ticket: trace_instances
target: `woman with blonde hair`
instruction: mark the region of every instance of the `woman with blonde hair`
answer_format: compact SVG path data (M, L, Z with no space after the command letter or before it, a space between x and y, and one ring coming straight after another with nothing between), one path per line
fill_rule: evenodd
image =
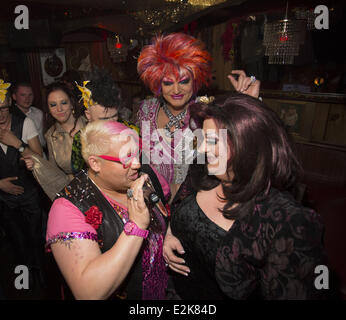
M89 169L80 171L75 177L57 196L50 211L47 229L47 245L51 250L62 273L74 295L78 299L106 299L110 297L121 299L164 299L167 282L166 269L162 254L163 239L166 228L165 220L156 207L147 206L144 199L143 186L148 176L139 174L141 145L137 132L116 121L105 121L97 120L87 125L81 132L82 154Z

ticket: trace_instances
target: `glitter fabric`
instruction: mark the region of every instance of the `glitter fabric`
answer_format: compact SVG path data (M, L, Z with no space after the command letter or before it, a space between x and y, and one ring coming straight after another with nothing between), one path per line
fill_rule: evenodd
M164 232L161 230L165 230L165 222L159 212L152 212L151 218L152 224L155 219L156 221L156 229L153 233L149 225L149 235L147 239L145 239L141 263L142 267L143 280L142 289L142 296L143 300L160 300L165 299L165 290L167 286L168 278L166 270L165 262L162 255L163 249ZM123 220L124 224L129 221L128 212L123 208L112 201L110 203Z
M58 243L63 243L67 245L68 246L70 246L72 240L77 239L83 239L95 241L97 242L98 238L97 234L89 232L61 232L49 238L46 243L46 250L50 252L50 248L51 244Z
M184 119L184 123L180 131L177 132L173 139L165 139L161 133L163 131L157 127L157 119L159 111L161 107L160 101L156 98L144 100L138 112L138 125L141 127L143 143L143 153L145 153L150 162L150 166L156 169L157 172L164 177L169 184L181 184L185 179L189 166L194 155L193 153L193 149L185 146L186 136L190 130L193 131L197 128L195 123L192 120L190 123L190 114L188 110ZM176 156L181 154L181 158Z
M163 243L164 237L162 233L156 233L150 232L149 236L146 240L146 244L144 248L142 259L143 281L143 300L162 300L166 297L165 293L168 281L168 277L167 270L164 259L162 254L163 250Z

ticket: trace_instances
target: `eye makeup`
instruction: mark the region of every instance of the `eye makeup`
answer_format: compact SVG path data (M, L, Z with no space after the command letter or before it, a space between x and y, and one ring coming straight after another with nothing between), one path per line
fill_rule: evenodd
M52 102L48 104L50 105L48 106L53 107L57 106L57 103L56 102ZM66 100L64 100L60 102L60 104L65 105L69 104L68 103L68 101Z
M179 82L179 84L188 84L190 81L190 77L184 77L186 78L182 78Z
M169 78L164 78L162 81L163 85L168 86L173 85L175 81L174 81ZM178 83L184 85L184 84L188 84L190 81L190 77L186 76L185 76L181 78Z
M215 133L213 129L211 133L209 133L207 132L205 136L205 140L207 144L210 144L215 145L219 142L219 138Z
M216 137L208 137L207 139L206 137L206 142L207 144L216 145L219 141L220 140Z

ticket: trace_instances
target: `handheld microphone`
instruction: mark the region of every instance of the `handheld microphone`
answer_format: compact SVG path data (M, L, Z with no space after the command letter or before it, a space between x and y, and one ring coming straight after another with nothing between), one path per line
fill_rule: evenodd
M168 215L166 209L156 191L153 185L149 175L143 186L143 195L146 202L156 207L160 212L163 216L167 217ZM140 176L144 174L146 172L141 171L139 174Z

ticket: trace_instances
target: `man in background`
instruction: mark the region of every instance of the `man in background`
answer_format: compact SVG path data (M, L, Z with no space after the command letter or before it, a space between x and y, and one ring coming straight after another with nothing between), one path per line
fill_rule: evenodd
M46 143L44 136L43 129L43 112L39 109L33 106L32 105L34 98L33 90L31 84L24 82L20 82L15 85L13 89L12 95L12 99L14 100L13 112L18 115L22 115L26 116L31 119L34 123L39 135L39 139L42 147L44 150Z
M14 265L24 265L28 267L31 275L42 284L43 280L43 251L44 253L43 241L42 218L43 210L38 193L37 184L32 175L25 167L22 157L28 154L37 154L42 156L42 151L36 128L33 121L22 114L20 115L11 112L12 104L11 98L7 89L11 83L5 83L0 79L0 118L0 192L1 224L11 247L13 248L13 258ZM6 258L2 262L12 263Z

